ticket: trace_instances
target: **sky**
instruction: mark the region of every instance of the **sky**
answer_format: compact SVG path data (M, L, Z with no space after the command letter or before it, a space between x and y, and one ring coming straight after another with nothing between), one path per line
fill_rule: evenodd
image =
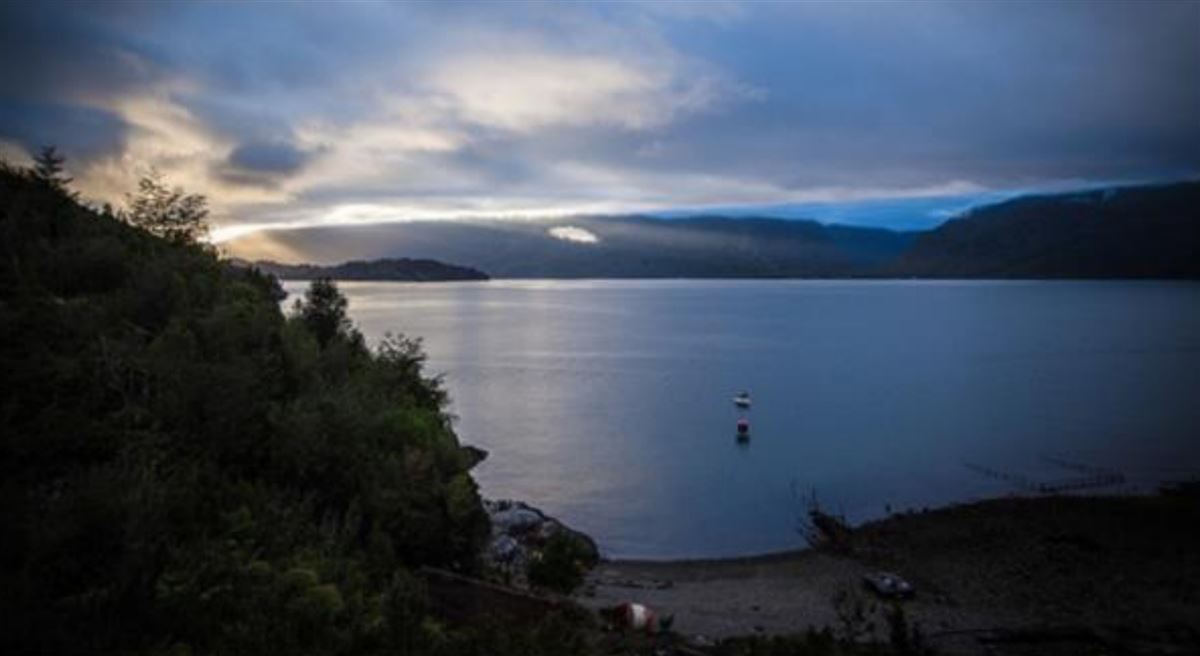
M58 145L83 197L117 203L152 166L173 182L210 197L217 240L263 228L478 216L524 218L590 213L765 212L896 228L928 227L977 202L1031 190L1195 177L1200 170L1200 1L737 3L710 2L532 3L67 3L0 0L0 156L22 163L43 144Z

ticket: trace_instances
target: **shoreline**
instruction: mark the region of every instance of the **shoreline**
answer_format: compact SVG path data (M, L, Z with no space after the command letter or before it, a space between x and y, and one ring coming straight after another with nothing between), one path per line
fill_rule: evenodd
M1094 492L1053 494L1045 493L1014 493L998 496L985 497L953 502L943 505L909 509L866 520L849 526L854 531L866 530L878 524L886 524L898 518L945 512L1003 501L1022 500L1036 500L1063 497L1083 499L1113 499L1154 497L1160 493L1161 487L1170 487L1171 483L1164 483L1159 487L1144 490L1128 489L1117 492L1107 490ZM599 562L603 564L617 564L635 566L675 565L680 566L718 566L732 564L769 564L773 562L792 560L821 549L810 545L763 552L725 556L637 557L608 557L602 553Z
M586 607L598 609L629 601L644 603L662 616L672 616L676 632L697 645L735 636L796 634L812 628L837 627L845 620L833 599L845 594L880 612L891 604L864 589L863 575L881 571L895 572L916 586L916 597L901 604L905 613L934 643L941 654L983 654L980 630L1038 635L1054 628L1079 640L1117 644L1133 653L1184 646L1185 650L1200 647L1200 593L1186 582L1200 580L1200 532L1183 529L1200 524L1200 485L1191 482L1150 495L1056 495L1003 497L927 510L901 513L853 527L845 551L813 548L731 558L656 560L601 560L574 599ZM877 620L875 631L887 625Z
M769 564L776 562L791 560L814 551L813 547L809 547L735 556L666 558L662 559L653 558L623 557L612 558L602 557L599 563L606 564L636 566L719 566L729 564Z

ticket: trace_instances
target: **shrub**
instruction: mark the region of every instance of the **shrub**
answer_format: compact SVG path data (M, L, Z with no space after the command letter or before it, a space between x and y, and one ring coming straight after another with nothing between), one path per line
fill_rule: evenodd
M566 594L570 593L582 584L590 552L577 538L564 531L560 531L551 536L529 565L528 578L533 585Z

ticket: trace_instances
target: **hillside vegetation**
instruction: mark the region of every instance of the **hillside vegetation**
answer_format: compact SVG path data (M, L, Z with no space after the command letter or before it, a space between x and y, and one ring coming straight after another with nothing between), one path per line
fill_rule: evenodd
M1023 197L980 208L921 236L889 269L895 275L944 278L1200 278L1200 182L1106 189L1081 193Z
M561 655L595 653L690 653L673 633L655 637L600 631L595 616L574 604L485 583L498 577L479 558L491 527L470 471L480 454L457 443L440 384L422 373L423 355L416 341L391 336L370 350L347 316L347 300L330 280L316 280L288 317L279 310L279 284L264 272L223 261L195 238L202 233L203 199L152 181L136 214L84 208L53 171L27 171L0 164L0 385L4 390L0 445L0 515L5 525L0 547L0 654L282 654ZM579 584L578 556L551 540L528 574L536 588L568 590ZM804 654L864 654L856 645L829 639Z
M331 266L324 266L305 264L293 265L264 260L254 262L252 266L280 279L295 280L313 280L323 278L348 281L365 280L410 281L416 282L488 280L488 275L475 269L441 262L434 260L401 258L368 261L354 260Z
M424 564L471 573L489 526L469 469L475 460L460 447L444 409L445 395L436 381L424 376L418 343L393 336L371 351L345 317L345 300L330 283L314 284L293 317L280 312L273 279L255 271L231 267L179 230L160 237L77 203L61 182L5 165L0 174L0 385L5 391L0 413L0 508L5 536L0 542L2 653L472 653L475 636L446 628L427 612L422 584L410 573Z

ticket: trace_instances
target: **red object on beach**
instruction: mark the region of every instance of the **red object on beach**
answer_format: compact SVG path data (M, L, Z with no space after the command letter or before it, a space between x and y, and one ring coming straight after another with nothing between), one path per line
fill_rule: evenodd
M642 604L633 602L626 602L616 606L617 615L625 628L636 631L644 631L649 634L657 633L658 628L656 614L650 609Z

